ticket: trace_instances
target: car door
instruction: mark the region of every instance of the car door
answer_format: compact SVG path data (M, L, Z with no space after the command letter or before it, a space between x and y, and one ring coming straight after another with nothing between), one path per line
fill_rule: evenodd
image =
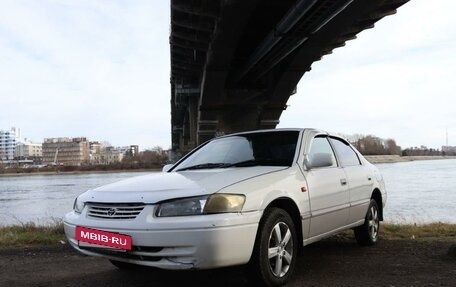
M346 176L350 202L349 223L354 223L361 220L364 220L372 192L373 186L373 182L371 172L369 168L362 164L357 154L347 141L336 137L330 137L329 140L335 151L339 163L342 167Z
M326 136L316 136L311 142L310 150L307 156L308 161L312 162L312 158L315 158L319 154L330 154L332 163L328 166L320 167L312 167L310 163L306 165L311 167L305 171L305 176L307 181L311 210L310 229L309 236L312 237L324 234L336 229L347 224L349 212L349 196L345 176L343 169L338 166L333 150Z

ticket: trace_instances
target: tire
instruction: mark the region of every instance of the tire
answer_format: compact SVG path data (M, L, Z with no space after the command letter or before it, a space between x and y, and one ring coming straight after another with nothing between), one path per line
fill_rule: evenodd
M379 231L380 225L379 214L379 210L377 202L373 199L371 199L366 215L365 219L364 224L354 229L354 232L357 243L363 246L370 246L375 245L378 240Z
M257 234L253 253L249 264L251 278L257 283L264 286L277 286L284 285L290 278L295 268L298 252L298 244L295 226L289 214L284 210L277 208L267 209L260 222Z

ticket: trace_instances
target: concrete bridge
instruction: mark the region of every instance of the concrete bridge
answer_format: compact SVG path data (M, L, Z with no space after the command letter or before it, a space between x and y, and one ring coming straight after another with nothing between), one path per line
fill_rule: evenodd
M171 0L171 31L170 35L171 67L172 149L184 152L213 137L218 133L228 133L252 129L275 128L290 96L294 92L299 81L305 72L310 71L312 63L321 59L324 55L331 54L333 49L344 46L347 40L355 39L359 32L374 27L374 23L386 16L396 13L396 9L409 0L226 0Z

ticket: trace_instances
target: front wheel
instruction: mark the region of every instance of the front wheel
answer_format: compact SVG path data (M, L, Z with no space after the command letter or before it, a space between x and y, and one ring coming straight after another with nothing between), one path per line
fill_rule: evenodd
M295 227L293 221L287 212L278 208L271 208L266 211L260 223L253 253L250 264L252 268L252 274L255 280L267 286L277 286L285 284L290 278L296 265L297 250L298 242Z
M359 245L368 246L374 245L377 242L379 233L380 222L379 217L379 209L377 203L374 199L371 199L370 203L365 219L364 224L360 226L355 228L354 231L355 237Z

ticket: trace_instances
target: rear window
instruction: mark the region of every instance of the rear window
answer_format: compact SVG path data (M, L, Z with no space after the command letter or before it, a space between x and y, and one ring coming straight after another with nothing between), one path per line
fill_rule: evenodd
M336 152L341 165L344 166L351 166L360 165L361 163L356 153L352 148L351 146L344 142L336 138L330 138L331 143L333 146Z

